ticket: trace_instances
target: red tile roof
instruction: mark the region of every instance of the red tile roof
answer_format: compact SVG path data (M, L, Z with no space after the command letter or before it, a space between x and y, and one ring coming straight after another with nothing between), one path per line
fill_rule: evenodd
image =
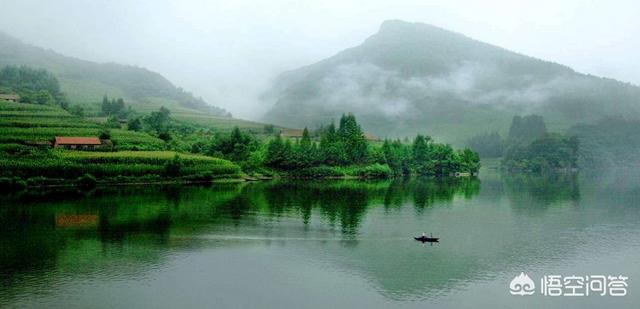
M62 137L56 136L55 139L55 144L58 145L101 145L101 141L97 138L93 137Z
M284 137L302 137L303 133L303 130L295 129L283 129L281 132L281 136Z

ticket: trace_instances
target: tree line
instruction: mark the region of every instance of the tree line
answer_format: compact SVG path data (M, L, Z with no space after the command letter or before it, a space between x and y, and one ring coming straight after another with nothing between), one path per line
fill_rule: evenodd
M548 132L543 117L538 115L528 115L526 116L514 116L506 139L502 138L497 132L481 134L473 137L468 141L468 145L482 156L487 158L496 157L502 157L502 166L505 170L540 172L554 170L571 170L578 167L579 147L579 141L578 137Z
M0 70L0 93L17 93L20 97L20 102L45 105L58 105L65 109L69 109L69 105L65 96L60 89L59 83L55 76L47 71L42 69L36 69L25 66L6 66Z
M411 174L424 175L444 176L457 172L464 172L473 173L477 172L480 166L478 154L469 149L455 150L449 145L434 142L429 136L417 135L412 143L404 143L400 140L385 140L382 145L375 145L367 142L363 132L354 115L349 114L341 116L338 128L332 123L320 131L319 142L312 140L307 127L303 131L302 137L298 140L294 141L277 136L268 142L264 155L264 165L273 168L288 171L312 167L325 166L335 167L340 166L375 164L387 165L395 175L407 175Z

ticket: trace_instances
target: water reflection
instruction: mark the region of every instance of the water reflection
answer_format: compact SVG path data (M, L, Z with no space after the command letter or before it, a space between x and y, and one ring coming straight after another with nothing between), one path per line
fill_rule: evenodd
M530 176L532 175L513 174L503 175L503 181L512 203L516 207L526 207L533 208L540 210L557 205L561 205L566 203L576 205L580 198L580 193L577 174L572 173L570 174L550 174Z
M640 218L638 208L631 204L638 199L640 181L623 189L617 187L614 199L601 180L585 179L564 175L532 177L493 175L482 179L401 179L393 181L355 181L267 182L203 186L190 186L101 188L89 193L76 191L29 192L18 197L4 197L0 209L0 272L3 288L0 292L0 306L31 295L33 291L50 289L55 280L75 280L76 276L103 277L116 276L135 277L162 266L172 253L216 249L258 246L287 253L286 257L329 265L364 278L380 295L395 301L442 297L476 281L488 280L503 273L570 258L577 248L590 245L590 229L614 224L637 232L634 222ZM439 245L425 248L411 238L425 230L441 238ZM616 200L616 211L607 213L612 200ZM229 261L228 267L248 268Z

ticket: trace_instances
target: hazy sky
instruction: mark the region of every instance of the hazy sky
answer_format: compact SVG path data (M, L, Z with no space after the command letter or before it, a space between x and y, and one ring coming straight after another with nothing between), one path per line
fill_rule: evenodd
M568 65L579 71L640 84L640 2L636 0L589 1L585 0L478 1L376 0L357 1L339 0L305 1L272 0L264 1L150 0L146 1L92 0L0 0L0 30L34 45L49 48L63 54L101 62L111 61L142 66L161 73L174 83L243 118L258 118L265 109L257 98L278 73L320 60L361 42L377 30L382 21L392 19L429 23L524 54Z

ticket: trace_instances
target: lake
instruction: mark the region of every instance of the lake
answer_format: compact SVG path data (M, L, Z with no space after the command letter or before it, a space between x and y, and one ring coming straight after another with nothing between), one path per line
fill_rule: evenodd
M574 175L510 176L484 170L479 179L411 179L391 181L278 181L198 186L131 186L100 188L89 192L67 189L4 195L0 209L0 307L95 308L178 308L192 307L227 308L440 308L549 307L562 308L637 307L640 302L640 204L640 172L629 170ZM627 296L541 296L541 278L552 275L569 276L628 276ZM511 296L510 281L523 271L537 284L534 296ZM424 232L440 238L440 243L423 244L411 238Z

